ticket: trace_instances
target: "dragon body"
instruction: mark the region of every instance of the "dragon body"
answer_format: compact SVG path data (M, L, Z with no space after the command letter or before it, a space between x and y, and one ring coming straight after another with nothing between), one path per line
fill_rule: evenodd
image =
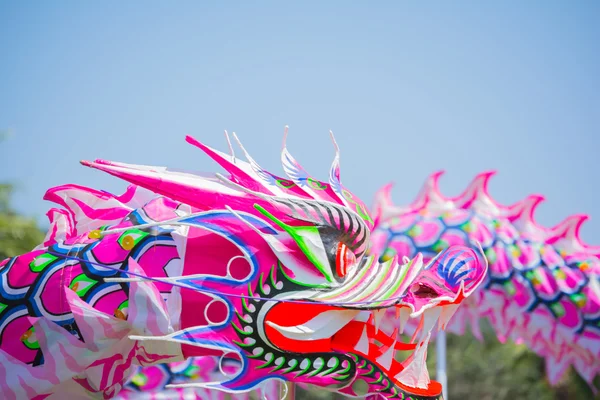
M381 255L380 261L393 257L411 256L421 252L426 259L453 245L473 246L476 242L481 244L489 265L489 273L479 290L461 306L447 329L461 335L469 324L475 337L482 338L479 328L479 318L487 318L495 330L500 341L511 339L518 343L524 343L535 352L546 359L547 376L552 384L556 384L571 365L590 385L600 370L600 287L597 280L600 273L600 247L586 245L579 238L580 225L588 218L584 215L571 216L552 228L546 228L535 222L534 211L544 198L535 194L511 206L504 206L491 199L486 186L493 172L479 174L464 193L454 198L444 197L438 189L439 172L429 178L417 199L407 207L394 206L390 196L391 184L385 187L377 194L373 212L378 224L372 237L373 251ZM388 323L393 324L391 315Z
M48 212L52 224L44 243L32 252L0 262L0 390L5 398L111 398L132 388L126 382L142 367L181 362L192 357L216 357L223 366L225 360L237 360L236 367L221 380L170 384L168 390L194 386L240 394L262 387L263 382L275 380L312 384L350 396L374 395L385 398L414 399L437 399L442 391L439 383L429 379L425 363L427 347L434 325L445 326L458 305L479 287L488 272L484 255L466 246L451 246L424 264L422 255L380 262L370 240L375 224L364 204L341 185L337 150L328 182L320 182L306 173L284 146L281 159L288 178L277 177L261 168L243 149L247 162L217 151L188 136L187 141L204 151L227 171L228 176L174 172L162 167L132 165L100 160L82 163L132 183L122 196L69 184L49 190L45 198L62 206ZM396 328L387 332L380 323L387 310L393 310L396 321L416 320L418 327L411 343L399 342Z
M166 388L170 384L201 382L213 382L221 380L228 376L236 373L240 369L239 361L231 359L222 360L217 357L207 356L203 357L192 357L180 362L165 364L160 364L138 368L125 387L116 398L116 400L145 400L168 399L205 400L226 400L226 393L202 387L190 387ZM262 398L271 399L279 398L278 386L272 382L265 382L259 389L257 394ZM237 393L236 398L242 400L250 400L249 393Z

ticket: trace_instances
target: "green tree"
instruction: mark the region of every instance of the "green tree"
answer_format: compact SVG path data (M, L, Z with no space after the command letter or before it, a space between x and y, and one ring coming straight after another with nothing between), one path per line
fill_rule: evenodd
M570 370L556 387L550 386L546 377L544 361L524 345L518 345L511 342L499 343L489 323L484 318L481 322L484 341L480 342L469 333L463 336L447 335L448 399L505 400L523 399L540 400L591 400L596 398L589 387L576 372ZM430 371L435 371L435 351L430 351L428 361ZM431 343L430 350L435 349L435 344Z
M6 258L11 257L28 252L43 241L44 235L37 225L34 219L25 217L15 212L11 206L11 196L14 190L14 185L7 183L0 183L0 261ZM10 137L13 132L9 129L0 129L0 142Z
M0 260L30 251L36 246L43 241L44 235L37 225L35 220L18 214L11 208L10 201L13 190L13 186L9 184L0 184Z

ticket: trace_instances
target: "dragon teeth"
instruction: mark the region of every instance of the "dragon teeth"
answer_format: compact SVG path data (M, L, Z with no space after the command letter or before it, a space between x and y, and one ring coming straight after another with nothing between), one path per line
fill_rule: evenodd
M369 350L369 340L366 327L364 327L360 338L358 342L355 347L355 350L360 353L365 355L368 354Z
M375 333L378 333L381 322L385 314L386 310L384 309L380 309L372 311L374 325L375 327Z
M438 329L440 329L445 330L449 321L456 312L460 304L453 304L446 306L442 307L441 313L438 322Z
M441 313L441 307L433 307L435 308L425 310L421 316L418 324L411 338L410 343L421 343L424 339L427 334L430 333L433 327L437 321Z
M387 371L389 371L391 367L395 352L395 348L396 342L395 340L392 345L380 356L376 359L380 366L384 368Z
M410 316L410 311L408 308L402 307L397 307L396 310L396 317L398 321L398 332L399 334L403 334L407 323Z

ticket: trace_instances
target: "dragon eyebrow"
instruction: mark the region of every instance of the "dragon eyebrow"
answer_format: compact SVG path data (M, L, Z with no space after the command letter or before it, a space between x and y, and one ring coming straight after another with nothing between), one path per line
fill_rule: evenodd
M368 229L362 221L356 216L350 213L345 207L332 205L315 200L311 201L293 199L274 199L275 202L285 205L291 209L293 214L297 216L297 209L300 208L308 215L314 217L318 217L319 221L312 220L308 222L322 223L335 229L342 235L346 235L349 239L347 245L354 251L362 247L369 236ZM336 211L339 217L337 224L333 214L332 209ZM307 206L315 210L315 215L309 214ZM329 222L321 209L325 210L330 218ZM347 217L349 222L347 229L345 229L345 217ZM303 218L298 219L305 220Z
M356 212L344 206L323 200L307 199L280 198L270 195L254 191L238 184L228 179L220 173L216 173L215 177L224 184L232 188L257 197L272 203L277 203L282 204L290 208L293 213L297 213L299 208L309 216L312 215L308 210L307 205L315 207L321 206L327 210L329 214L332 209L336 211L339 217L338 224L335 224L335 219L328 223L321 212L322 221L344 233L349 233L352 243L348 244L354 249L359 249L367 240L369 231L367 227ZM348 227L345 226L344 216L348 218ZM364 230L364 237L360 240L357 239Z

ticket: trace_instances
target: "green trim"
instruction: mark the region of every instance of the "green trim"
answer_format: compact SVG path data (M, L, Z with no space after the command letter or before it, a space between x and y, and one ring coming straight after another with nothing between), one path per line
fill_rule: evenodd
M386 385L384 389L381 389L385 391L385 390L389 390L389 389L392 385L391 381L389 379L385 379Z
M270 372L274 372L277 371L281 369L286 365L286 361L285 357L283 357L283 361L278 367L275 363L275 368ZM281 357L276 357L279 358Z
M319 374L326 366L325 360L321 357L316 358L319 359L321 359L323 362L321 366L309 375L309 377L312 377Z
M307 178L307 182L311 188L318 190L326 190L328 187L329 186L313 178L309 177Z
M302 376L302 375L306 374L311 367L312 367L312 363L310 359L306 358L304 359L308 361L308 366L302 370L298 373L297 372L296 377Z
M340 371L337 372L340 374L345 374L350 371L351 367L351 366L350 362L349 362L347 367L344 369ZM357 359L358 361L358 357L356 357Z
M261 357L265 354L265 352L264 348L260 347L256 347L257 349L261 349L262 351L261 353L256 355L252 354L251 354L247 356L248 358L257 359Z
M339 359L336 357L332 358L336 361L336 364L323 373L323 375L328 375L335 371L340 365L341 364Z
M247 349L253 346L254 346L254 344L250 345L251 344L247 344L233 340L232 341L232 342L242 348Z
M402 274L399 278L396 285L395 285L385 292L382 297L385 299L392 293L396 290L397 290L399 286L403 283L408 272L413 266L414 259L410 260L409 265L404 270Z
M235 310L236 316L237 317L239 322L242 326L246 324L248 324L248 322L244 320L237 310Z
M52 263L59 258L49 253L43 253L34 258L29 264L30 271L37 273L42 271Z
M261 206L254 203L254 207L262 214L276 224L287 233L289 234L291 238L295 241L301 250L313 265L318 269L328 282L334 283L334 280L326 259L325 262L321 262L318 258L310 249L306 242L305 235L311 235L320 238L319 230L314 226L305 226L293 227L286 224L274 216Z
M35 350L39 349L40 347L39 343L37 339L34 341L30 342L29 339L31 336L35 335L35 327L32 326L28 331L32 332L31 333L29 337L25 340L22 340L22 342L28 349Z
M69 288L75 291L79 297L84 297L87 293L93 286L99 282L88 277L83 273L77 276L70 282ZM77 287L83 283L87 285L81 289L74 290L74 287L77 283Z
M295 186L296 186L296 184L295 182L283 179L276 179L276 184L281 187L287 189L289 189Z
M267 295L264 291L263 273L262 272L259 276L258 292L259 291L262 297Z
M260 366L256 367L256 369L261 369L266 368L272 364L273 362L274 364L275 356L272 354L274 353L271 353L273 357L272 358L270 361L268 361L264 364Z
M231 325L238 334L244 336L248 336L252 334L248 332L246 332L240 328L235 324L232 321Z
M293 361L295 364L292 366L287 368L284 372L285 373L289 373L291 372L298 366L299 362L297 359L292 359L289 361Z
M276 288L276 284L275 280L274 273L276 269L275 266L272 266L269 276L270 281L273 288Z
M245 311L249 313L252 313L251 309L250 311L245 295L243 298L242 296L242 304Z
M341 375L336 377L332 377L332 379L339 381L344 381L348 379L350 375L348 374L344 375Z
M283 265L278 261L279 267L280 265L280 270L286 279L291 282L297 285L306 287L315 288L320 288L325 289L330 288L330 286L326 284L320 284L316 285L312 284L304 283L296 280L287 275L283 268Z
M121 248L125 250L129 251L136 247L145 237L149 235L148 233L136 228L134 228L126 231L121 234L117 241ZM126 237L130 237L133 241L133 245L128 249L124 247L124 241Z

